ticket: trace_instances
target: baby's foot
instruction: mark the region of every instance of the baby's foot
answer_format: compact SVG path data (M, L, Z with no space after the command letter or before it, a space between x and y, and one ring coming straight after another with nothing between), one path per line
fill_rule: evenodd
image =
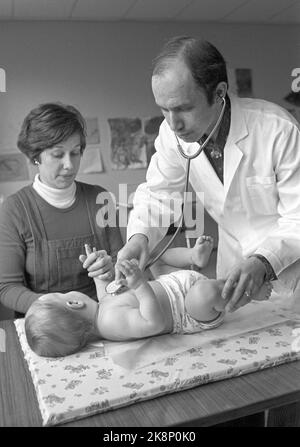
M192 264L193 264L201 268L205 267L207 265L211 252L213 248L213 244L214 242L212 237L203 235L199 237L196 241L194 246L192 249Z
M252 296L251 295L251 299L259 301L266 300L267 300L270 298L272 291L273 288L271 282L267 281L266 283L265 281L257 293Z

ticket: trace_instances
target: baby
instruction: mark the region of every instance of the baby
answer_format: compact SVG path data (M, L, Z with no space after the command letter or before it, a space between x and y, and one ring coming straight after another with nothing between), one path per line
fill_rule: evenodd
M190 270L179 270L166 275L162 275L153 281L146 281L135 260L118 262L118 266L124 277L120 282L124 287L115 297L105 291L107 281L94 277L99 303L78 292L45 294L32 304L25 317L25 331L29 345L38 355L52 357L64 356L77 352L90 342L101 339L117 341L130 340L168 333L187 334L216 327L223 322L225 302L221 296L224 280L208 279L200 273ZM181 260L184 265L188 262L203 267L207 262L213 246L212 237L201 236L193 248L178 248L166 250L165 258L169 264L173 257L172 252L178 254L178 249L182 255ZM267 298L270 294L270 285L265 285L260 291L258 299ZM103 252L91 251L86 248L87 259L97 259L98 254ZM178 266L178 256L175 264Z

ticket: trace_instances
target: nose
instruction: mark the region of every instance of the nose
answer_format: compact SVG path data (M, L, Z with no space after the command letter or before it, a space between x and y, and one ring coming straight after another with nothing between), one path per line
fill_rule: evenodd
M169 125L172 130L172 131L176 132L180 131L184 128L184 124L182 120L177 113L171 112L169 112Z
M71 170L73 169L73 165L70 155L66 154L63 159L63 168L67 170Z

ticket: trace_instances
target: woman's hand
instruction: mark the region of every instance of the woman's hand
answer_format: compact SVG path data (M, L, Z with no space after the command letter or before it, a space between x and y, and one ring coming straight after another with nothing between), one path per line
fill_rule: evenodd
M254 257L250 257L236 265L229 275L224 285L222 293L222 298L225 300L229 300L226 305L226 310L231 312L234 311L250 302L253 297L257 296L259 290L264 282L266 271L264 264L258 259Z
M79 259L83 264L83 268L87 269L89 277L93 278L97 278L103 280L109 280L113 279L114 275L114 269L111 256L109 256L105 250L96 250L96 248L93 248L93 252L90 248L86 243L85 247L86 251L86 255L80 255Z
M117 266L119 270L125 278L120 279L117 283L119 284L126 285L128 288L133 289L137 289L141 284L145 282L142 271L139 268L137 260L133 259L131 261L127 260L119 261L117 262Z

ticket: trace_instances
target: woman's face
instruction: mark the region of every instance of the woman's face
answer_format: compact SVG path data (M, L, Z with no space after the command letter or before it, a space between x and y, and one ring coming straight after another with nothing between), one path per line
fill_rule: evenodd
M75 133L64 141L51 148L44 150L40 155L39 173L41 182L53 188L60 189L64 189L70 186L74 180L79 169L81 158L81 147L79 134Z

